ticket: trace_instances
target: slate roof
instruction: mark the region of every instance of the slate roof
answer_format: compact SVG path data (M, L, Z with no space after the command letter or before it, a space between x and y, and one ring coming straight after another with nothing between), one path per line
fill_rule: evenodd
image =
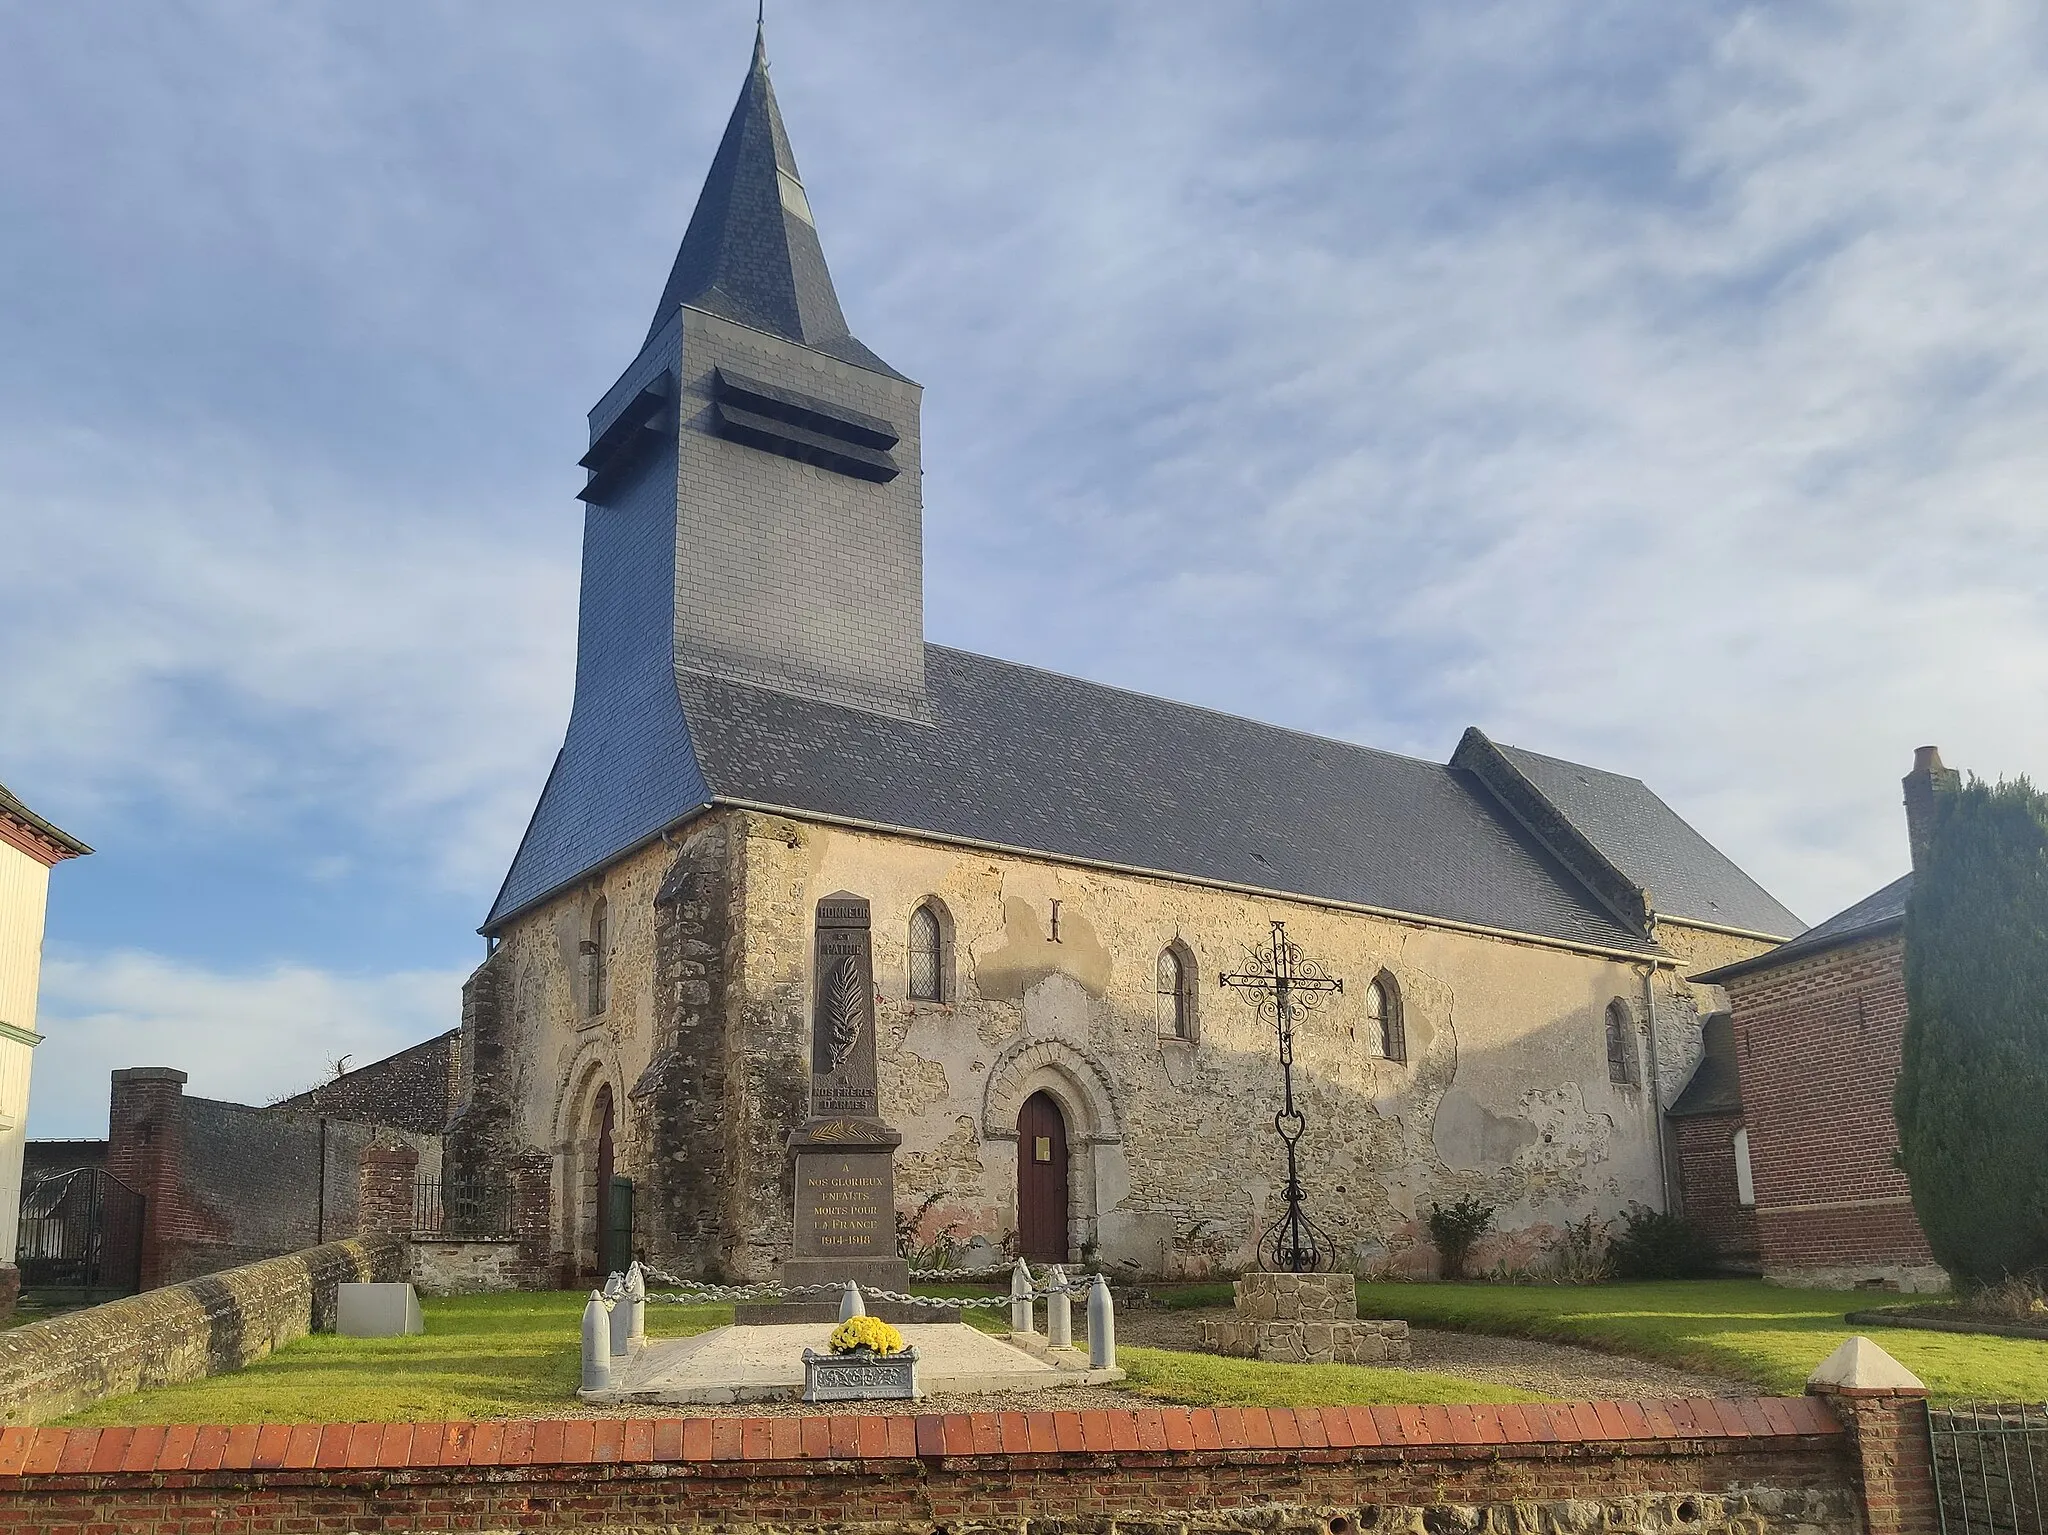
M565 742L484 929L486 933L715 803L737 803L1502 930L1582 946L1657 956L1639 885L1649 882L1663 911L1776 933L1796 932L1800 924L1636 780L1489 743L1475 729L1449 765L1413 759L929 644L926 648L928 719L899 718L676 668L673 609L678 527L673 460L618 504L605 540L586 542L576 697ZM656 313L650 343L690 304L862 366L893 373L848 333L796 173L758 36L752 63Z
M1693 981L1720 985L1730 978L1753 973L1797 961L1825 951L1874 937L1904 922L1912 879L1910 872L1788 942L1761 955L1694 976Z
M1656 947L1601 907L1469 775L1438 764L1308 735L935 645L926 646L930 723L915 722L695 673L678 676L692 759L672 764L677 779L701 779L712 798L1494 927L1580 944L1654 954ZM502 895L492 923L515 910Z
M1703 1054L1690 1080L1666 1112L1667 1117L1682 1118L1740 1113L1743 1109L1731 1013L1717 1011L1702 1018Z
M1648 893L1658 914L1775 936L1800 933L1806 925L1694 829L1638 779L1504 745L1498 749L1615 867Z
M752 64L709 171L648 332L650 344L684 303L827 353L855 365L902 377L851 335L837 297L770 81L764 40L758 31Z

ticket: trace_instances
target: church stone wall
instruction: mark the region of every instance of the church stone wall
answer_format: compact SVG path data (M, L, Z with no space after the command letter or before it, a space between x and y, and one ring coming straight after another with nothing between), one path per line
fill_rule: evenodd
M1070 1138L1071 1251L1154 1274L1200 1276L1246 1266L1259 1230L1276 1215L1283 1168L1271 1124L1280 1082L1270 1027L1216 975L1241 966L1274 917L1347 988L1300 1027L1296 1062L1313 1214L1361 1268L1427 1274L1435 1263L1423 1225L1431 1201L1476 1195L1502 1207L1478 1264L1528 1261L1565 1222L1660 1202L1674 1156L1659 1147L1661 1113L1698 1061L1700 1017L1721 999L1681 976L1766 945L1667 925L1659 932L1680 970L1408 922L741 811L716 811L513 923L471 989L492 1000L467 1024L476 1085L449 1142L549 1156L554 1170L560 1263L565 1275L594 1261L594 1119L598 1085L612 1086L618 1171L636 1179L636 1240L663 1266L723 1277L767 1277L789 1244L792 1196L785 1135L805 1114L811 916L820 897L843 887L872 902L883 1116L906 1137L897 1161L900 1208L926 1208L919 1238L1002 1241L1016 1229L1017 1107L1041 1088L1061 1103ZM947 943L944 1001L908 1000L908 918L925 899L939 902ZM1654 1002L1658 1096L1608 1082L1604 1011L1618 997L1636 1022L1637 1081L1651 1074L1647 1020ZM1162 1026L1154 967L1169 942L1192 957L1195 1039L1175 1040ZM1365 1015L1365 986L1384 970L1397 987L1409 1058L1379 1059ZM582 943L597 895L607 897L610 995L604 1012L588 1015Z
M1062 1103L1071 1136L1072 1250L1156 1273L1203 1274L1247 1264L1258 1232L1275 1215L1283 1168L1271 1126L1279 1079L1270 1028L1215 976L1240 964L1274 917L1348 988L1301 1027L1296 1056L1313 1210L1353 1262L1418 1271L1432 1260L1419 1226L1431 1202L1472 1194L1500 1205L1504 1235L1482 1259L1525 1257L1565 1221L1661 1201L1660 1109L1643 1089L1608 1082L1604 1026L1607 1004L1622 998L1645 1038L1647 965L1413 923L757 815L746 836L745 1005L763 1082L800 1083L810 912L819 896L844 887L872 901L884 1115L903 1133L898 1202L909 1209L936 1195L920 1233L1001 1239L1015 1227L1016 1106L1041 1087ZM1697 1058L1701 996L1667 967L1651 976L1663 1102L1679 1089ZM909 915L927 897L942 901L951 937L947 1001L907 1000ZM1162 1038L1155 959L1172 942L1194 957L1196 1040ZM1365 985L1384 969L1398 986L1409 1051L1405 1063L1380 1059L1367 1040ZM787 1173L774 1201L761 1202L757 1273L784 1239ZM1060 902L1060 939L1050 938L1052 901Z
M657 896L677 850L658 841L507 925L496 951L466 987L463 1050L472 1063L467 1100L448 1134L448 1157L458 1169L487 1171L513 1157L544 1155L551 1163L557 1224L554 1240L564 1283L590 1271L596 1256L595 1166L599 1089L609 1088L614 1109L615 1171L634 1178L641 1209L649 1195L647 1117L634 1111L631 1094L652 1061L655 1049ZM589 956L582 951L598 896L606 898L607 1005L595 1014L587 1006Z

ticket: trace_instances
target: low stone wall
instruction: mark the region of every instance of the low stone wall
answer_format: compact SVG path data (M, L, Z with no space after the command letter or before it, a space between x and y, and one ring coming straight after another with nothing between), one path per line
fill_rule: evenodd
M0 1332L0 1424L40 1423L112 1396L197 1379L238 1368L311 1331L330 1326L339 1282L403 1278L404 1246L396 1241L360 1239L331 1243Z
M1865 1535L1857 1436L1818 1398L1507 1406L1014 1412L911 1416L835 1416L0 1431L0 1525L16 1535L72 1535L116 1529L141 1535L237 1530L346 1531L796 1531L928 1535L935 1529L1009 1535L1055 1530L1070 1535L1426 1535L1489 1531L1542 1535ZM1895 1519L1868 1525L1871 1535L1932 1535Z
M410 1244L410 1280L421 1293L439 1296L510 1291L527 1287L518 1239L492 1239L444 1240L416 1237Z

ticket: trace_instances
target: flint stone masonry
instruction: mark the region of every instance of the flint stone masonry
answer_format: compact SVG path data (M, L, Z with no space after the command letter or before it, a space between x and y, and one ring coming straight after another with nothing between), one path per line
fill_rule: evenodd
M28 1425L76 1411L108 1397L199 1379L241 1367L298 1338L333 1325L338 1285L344 1282L396 1280L404 1263L404 1244L390 1239L356 1239L329 1244L100 1305L0 1333L0 1422Z
M1346 1535L1363 1530L1439 1535L1484 1531L1552 1535L1671 1530L1695 1535L1862 1535L1855 1442L1817 1398L1505 1406L1015 1412L939 1415L85 1429L0 1432L0 1525L19 1535L77 1535L103 1529L158 1535L205 1530L437 1530L798 1532L927 1535L936 1527L995 1535L1253 1535Z
M1355 1276L1349 1273L1299 1274L1256 1271L1240 1277L1235 1283L1236 1315L1232 1321L1205 1320L1201 1324L1202 1347L1217 1353L1278 1362L1368 1364L1405 1360L1410 1354L1406 1321L1358 1321Z

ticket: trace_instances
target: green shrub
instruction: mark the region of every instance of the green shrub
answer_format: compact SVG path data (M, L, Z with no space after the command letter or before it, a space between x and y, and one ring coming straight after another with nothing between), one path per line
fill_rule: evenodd
M1440 1256L1442 1278L1455 1280L1464 1277L1465 1267L1473 1246L1493 1223L1495 1207L1469 1195L1448 1206L1432 1202L1427 1222L1432 1241Z
M2048 798L2023 779L1991 786L1979 781L1938 791L1931 835L1910 895L1904 936L1908 1016L1895 1102L1901 1157L1920 1222L1938 1261L1960 1281L1991 1286L2008 1277L2048 1274L2048 1136L2042 1132L2042 1105L2048 1102Z
M1647 1209L1636 1209L1623 1213L1620 1230L1611 1236L1605 1260L1609 1275L1615 1279L1648 1280L1696 1278L1712 1273L1718 1261L1718 1252L1712 1241L1682 1215Z

